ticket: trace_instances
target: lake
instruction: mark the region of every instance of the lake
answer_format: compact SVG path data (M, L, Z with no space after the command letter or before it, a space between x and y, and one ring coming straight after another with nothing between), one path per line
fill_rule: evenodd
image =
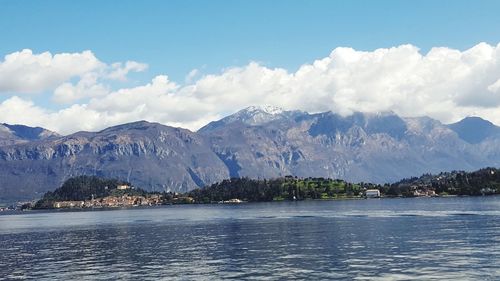
M126 209L101 211L43 212L34 211L11 215L0 214L0 280L210 280L225 279L248 280L317 280L321 279L364 280L500 280L500 196L485 197L423 198L253 203L234 205L180 205L156 207L144 209Z

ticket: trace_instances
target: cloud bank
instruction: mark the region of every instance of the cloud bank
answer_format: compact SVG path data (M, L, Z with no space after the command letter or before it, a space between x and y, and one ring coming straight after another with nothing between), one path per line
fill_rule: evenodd
M217 74L201 74L197 69L187 76L184 84L177 84L164 75L155 76L149 83L138 87L112 89L109 80L124 81L129 72L144 71L148 65L136 62L106 64L97 59L89 50L81 53L51 55L50 53L34 54L29 50L8 54L0 64L0 92L10 96L0 104L0 122L41 126L65 134L81 130L98 130L108 126L139 120L153 121L194 130L211 121L251 105L270 105L313 112L331 111L346 115L356 111L368 112L393 111L403 116L420 116L427 115L445 123L452 122L469 115L480 116L500 125L500 44L493 46L483 42L465 51L442 47L433 48L426 54L422 54L418 48L412 45L405 45L368 51L358 51L351 48L336 47L328 56L302 66L294 72L279 68L270 68L256 62L238 67L230 67ZM49 110L34 103L26 94L49 90L53 102L67 105L58 110Z

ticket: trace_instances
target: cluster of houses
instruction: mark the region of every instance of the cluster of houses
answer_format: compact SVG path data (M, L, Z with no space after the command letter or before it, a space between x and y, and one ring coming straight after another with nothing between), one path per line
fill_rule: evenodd
M427 186L411 186L411 191L414 197L436 197L437 195L435 192L435 190L430 188Z
M53 208L59 209L60 208L106 208L121 207L144 206L148 206L159 205L163 203L162 196L158 194L148 195L147 197L135 195L124 194L120 196L109 196L95 199L93 195L91 200L77 201L57 201L53 203ZM124 185L119 185L115 188L118 190L125 190L134 189L129 185Z
M194 203L194 199L191 197L181 195L183 194L175 193L166 195L162 194L133 195L126 193L122 195L112 195L100 198L94 198L94 195L90 200L76 201L57 201L53 202L52 207L56 209L67 208L106 208L123 207L146 206L153 206L165 204L179 204ZM128 185L118 185L115 189L123 191L135 188Z
M151 195L147 197L142 196L128 195L123 195L121 196L108 196L103 198L86 200L84 201L57 201L53 203L53 207L57 209L60 208L102 208L123 207L142 206L146 206L161 205L163 202L161 195Z
M406 196L415 197L434 197L438 196L435 191L435 190L430 184L424 183L415 183L410 185L406 185L406 187L408 191Z

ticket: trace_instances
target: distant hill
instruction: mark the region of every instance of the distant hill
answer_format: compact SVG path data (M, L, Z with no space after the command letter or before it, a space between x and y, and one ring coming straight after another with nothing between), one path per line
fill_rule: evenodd
M233 177L246 177L256 179L267 179L287 176L335 178L353 182L388 183L421 174L457 170L471 171L485 167L500 167L500 137L497 126L485 120L474 118L467 118L455 124L447 125L428 117L410 118L401 117L392 112L374 113L355 113L349 116L343 116L330 112L315 113L254 106L239 111L220 120L209 123L197 132L143 121L114 126L98 132L80 132L66 136L60 136L47 130L16 125L0 125L0 201L19 200L41 197L45 192L57 188L68 178L84 175L121 179L146 190L184 192Z
M472 144L476 144L481 142L489 138L500 138L500 127L496 126L492 123L479 117L468 117L456 123L448 125L448 127L457 133L460 138Z
M95 199L100 199L109 196L116 196L129 195L142 196L146 195L146 191L134 187L129 183L114 179L109 179L92 176L78 176L67 180L59 187L53 191L47 191L34 207L38 209L52 209L54 202L61 201L83 201ZM125 187L125 189L119 189L119 187Z

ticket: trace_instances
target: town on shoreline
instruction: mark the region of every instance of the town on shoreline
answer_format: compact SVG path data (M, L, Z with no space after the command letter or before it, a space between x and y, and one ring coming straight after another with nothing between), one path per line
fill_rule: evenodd
M351 183L339 179L284 177L273 179L265 179L233 178L201 188L182 193L166 192L148 192L127 182L114 179L106 179L93 176L80 176L68 179L62 186L53 191L47 192L41 199L36 201L19 203L13 206L0 208L0 211L12 210L45 209L81 209L122 208L142 206L152 206L176 204L211 204L215 203L234 204L246 202L261 202L307 200L329 200L379 198L415 197L459 196L464 195L471 196L500 194L500 170L493 168L487 168L472 172L455 171L433 175L427 174L417 178L404 179L393 184Z

